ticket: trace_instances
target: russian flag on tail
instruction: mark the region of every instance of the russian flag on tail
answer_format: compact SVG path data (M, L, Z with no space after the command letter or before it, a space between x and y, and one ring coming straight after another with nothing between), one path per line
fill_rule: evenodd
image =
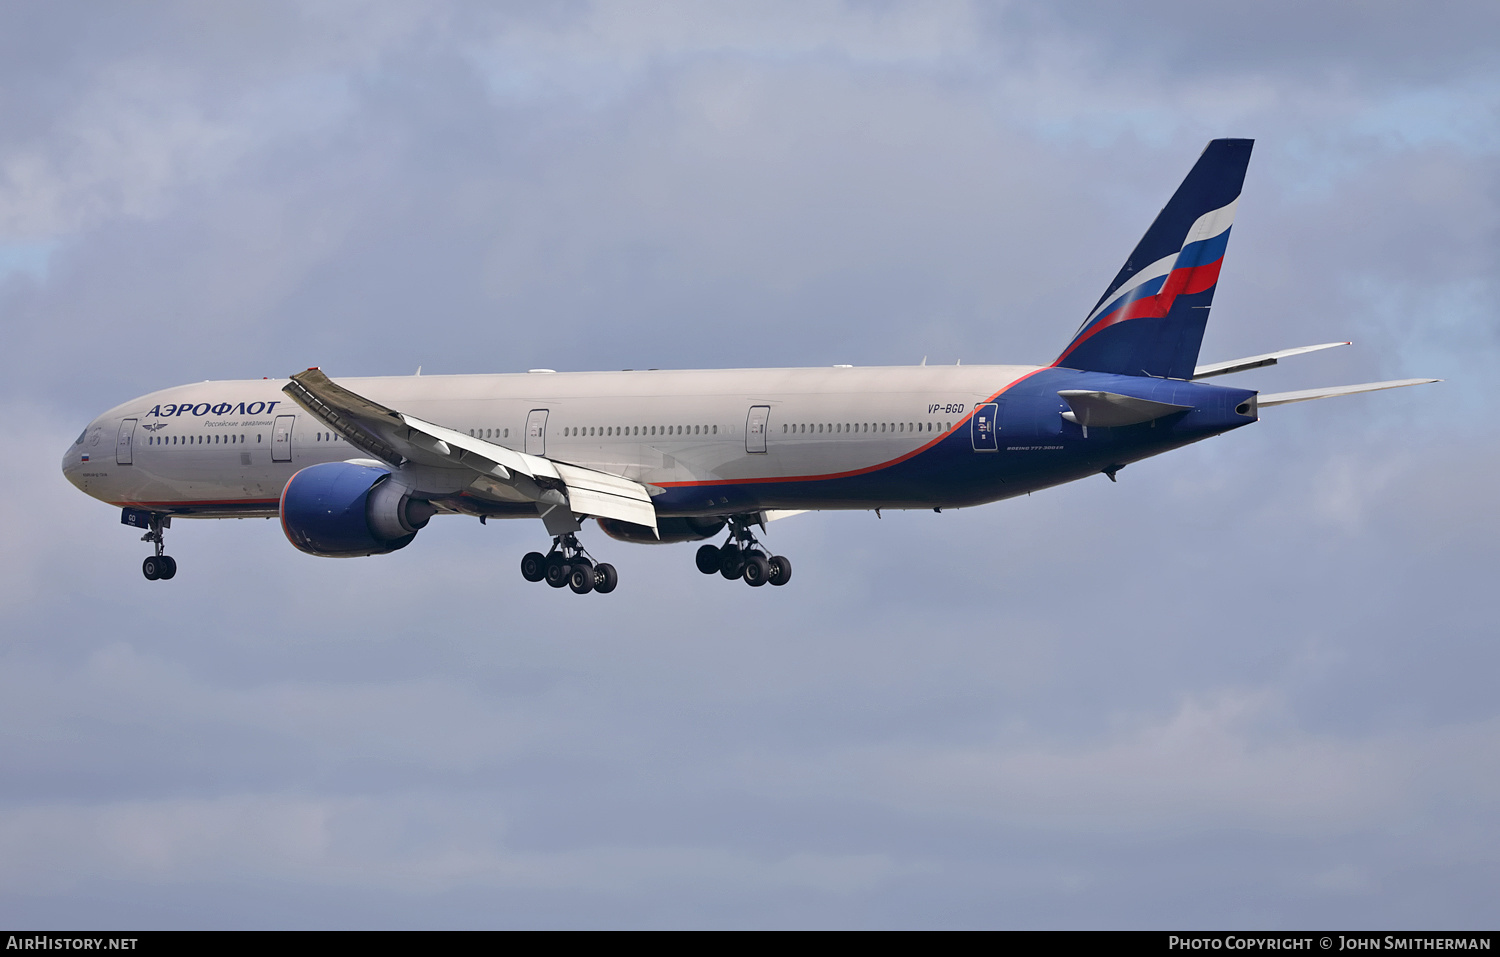
M1249 139L1220 139L1211 141L1174 195L1158 216L1054 365L1100 372L1188 379L1192 376L1253 144Z

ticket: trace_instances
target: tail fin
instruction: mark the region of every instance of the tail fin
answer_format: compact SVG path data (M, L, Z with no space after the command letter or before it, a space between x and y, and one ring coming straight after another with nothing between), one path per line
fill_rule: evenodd
M1253 143L1250 139L1218 139L1211 141L1054 365L1093 371L1185 379L1192 377Z

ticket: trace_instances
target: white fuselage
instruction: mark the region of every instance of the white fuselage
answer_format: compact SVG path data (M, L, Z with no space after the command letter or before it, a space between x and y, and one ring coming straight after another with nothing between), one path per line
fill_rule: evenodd
M389 407L505 447L623 476L657 488L742 481L796 480L860 472L910 456L964 426L972 409L1036 368L1032 366L922 366L908 367L685 371L643 371L350 378L337 380L349 389ZM284 379L206 381L151 393L116 407L94 421L64 459L64 474L85 493L113 504L193 514L272 514L287 479L305 466L364 457L283 393Z

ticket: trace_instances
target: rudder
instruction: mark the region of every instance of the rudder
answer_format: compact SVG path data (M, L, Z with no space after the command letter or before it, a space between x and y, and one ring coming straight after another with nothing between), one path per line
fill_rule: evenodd
M1217 139L1210 142L1180 186L1147 231L1055 365L1092 371L1185 379L1192 377L1254 140L1246 139Z

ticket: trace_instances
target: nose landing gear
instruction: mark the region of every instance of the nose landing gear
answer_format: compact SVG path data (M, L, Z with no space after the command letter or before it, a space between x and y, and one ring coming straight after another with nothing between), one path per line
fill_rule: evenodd
M173 558L164 554L164 529L170 526L170 517L159 513L133 509L125 509L122 515L122 523L138 527L145 527L149 530L142 536L142 540L153 544L154 554L146 558L142 564L143 575L148 580L168 580L174 577L177 571L177 564Z
M615 567L608 563L595 564L573 534L569 533L554 538L552 548L546 555L536 552L526 553L521 562L522 576L530 582L546 581L553 588L569 587L575 594L585 594L592 591L602 594L611 593L619 583Z
M750 530L750 523L739 517L729 519L730 537L722 547L707 543L700 547L696 555L696 564L700 572L709 575L717 573L727 580L742 579L753 588L769 583L778 586L786 584L790 580L792 568L790 561L783 556L768 555Z

